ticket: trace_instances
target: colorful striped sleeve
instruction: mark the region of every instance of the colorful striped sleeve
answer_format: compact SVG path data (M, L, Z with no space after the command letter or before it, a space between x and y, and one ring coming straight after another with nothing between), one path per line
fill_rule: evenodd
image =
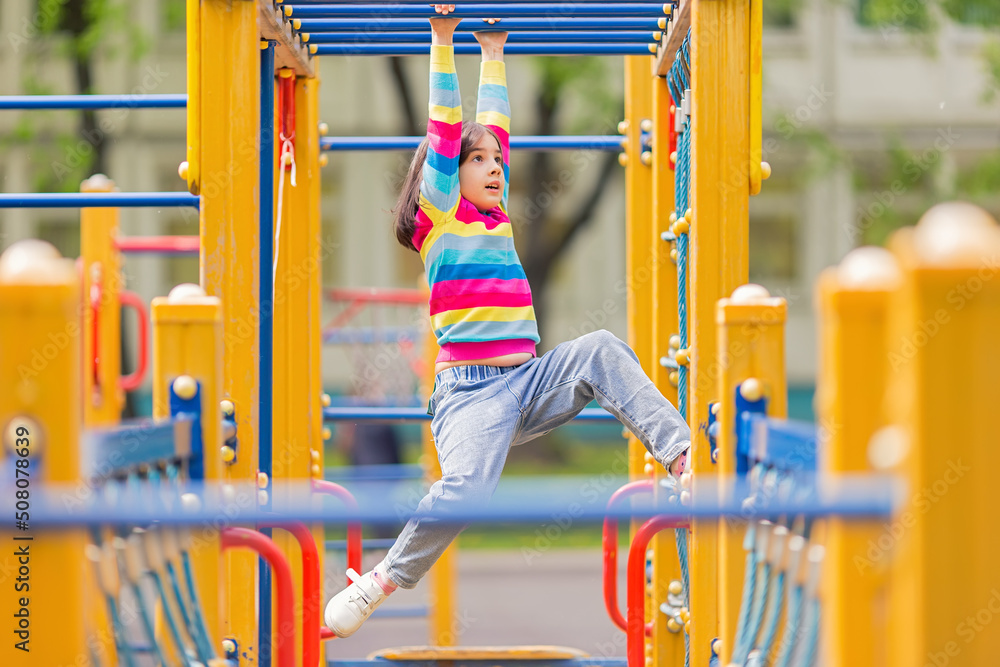
M421 193L422 197L421 208L435 222L441 218L440 214L449 212L457 207L460 197L459 174L459 158L461 145L462 113L459 85L455 64L453 45L431 45L429 116L427 131L429 145L426 159L422 171Z
M510 107L506 82L505 65L502 61L491 60L482 62L481 68L476 121L492 129L500 139L504 165L504 191L502 201L502 208L506 213L509 188L509 161Z

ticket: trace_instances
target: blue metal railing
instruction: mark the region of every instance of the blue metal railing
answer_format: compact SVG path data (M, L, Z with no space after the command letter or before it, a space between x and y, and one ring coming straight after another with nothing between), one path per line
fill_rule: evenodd
M590 135L562 136L519 135L510 137L511 150L575 150L620 151L624 145L622 136ZM320 140L321 149L328 151L371 151L416 150L424 136L369 136L367 137L325 137Z
M155 208L184 207L198 208L200 204L200 197L184 192L138 192L134 193L24 193L0 194L0 208L70 208L111 207L126 208L149 207Z

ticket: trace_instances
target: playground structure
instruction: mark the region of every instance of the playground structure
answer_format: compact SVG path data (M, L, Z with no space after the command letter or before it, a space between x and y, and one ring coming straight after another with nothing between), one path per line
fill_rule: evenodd
M785 422L784 301L747 282L748 200L769 172L760 154L760 3L692 0L673 8L651 3L573 3L573 17L552 19L553 5L533 2L460 7L460 17L500 16L513 36L509 54L625 54L626 106L620 137L513 138L513 148L619 149L626 171L629 340L647 371L692 425L692 471L675 483L629 439L631 485L580 513L581 520L604 520L610 536L616 519L653 517L635 528L628 560L628 610L618 611L615 577L605 574L605 595L612 621L628 632L628 660L602 659L571 652L391 651L375 661L512 664L530 659L564 666L726 664L833 665L983 665L1000 650L997 633L958 629L989 606L999 545L986 516L999 494L985 472L996 437L988 425L992 382L999 372L1000 288L993 280L1000 237L996 222L974 207L947 204L931 210L917 228L896 234L888 251L858 250L820 279L822 370L817 402L821 428ZM31 581L59 581L59 588L32 587L29 606L5 586L13 610L30 609L31 654L3 644L3 664L136 664L146 653L165 663L316 665L328 633L320 625L323 522L350 523L349 562L360 558L358 521L399 520L398 508L323 481L323 420L428 420L420 408L329 406L320 384L319 171L323 150L410 149L415 138L320 138L315 55L425 53L427 7L402 1L375 21L368 5L189 1L188 152L180 172L191 193L116 193L107 179L90 178L80 195L3 195L0 205L82 207L80 269L38 244L19 245L0 258L0 419L5 543L30 548ZM143 308L122 289L119 252L200 252L201 287L182 286L152 303L154 423L117 425L122 395L138 378L122 378L117 364L120 305ZM196 205L202 217L198 239L118 239L115 206ZM454 611L452 550L434 572L430 644L446 645ZM561 503L500 497L489 514L453 520L542 520L565 508ZM122 587L143 601L139 582L156 581L156 599L133 608L146 632L141 646L123 634ZM314 494L336 494L344 504L315 507ZM652 504L623 507L625 495L653 497ZM613 575L616 555L606 540L605 571ZM11 530L16 510L29 514L24 530ZM0 106L44 106L45 100L21 99ZM116 104L115 100L75 100L61 104ZM890 497L891 480L908 489ZM845 487L845 473L864 473Z

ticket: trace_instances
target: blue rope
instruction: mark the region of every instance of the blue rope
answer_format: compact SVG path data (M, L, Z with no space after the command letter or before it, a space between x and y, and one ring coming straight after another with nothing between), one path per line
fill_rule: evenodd
M738 657L734 652L733 660L739 664L743 664L755 643L761 625L768 592L771 586L771 567L768 562L759 563L759 572L755 577L755 585L753 593L753 600L748 617L747 623L744 629L744 634L739 644L742 650Z
M153 581L162 604L163 613L167 621L169 630L181 659L186 667L191 667L191 662L188 648L183 641L172 609L171 609L163 583L162 579L157 571L150 569L149 574Z
M678 140L677 155L675 166L675 207L677 219L682 219L688 207L688 190L690 179L690 122L686 118ZM679 234L676 240L678 283L678 310L680 347L687 348L687 323L686 280L688 234ZM675 539L682 579L685 606L690 608L690 579L688 557L688 529L675 529ZM684 65L685 57L679 49L674 64L668 74L668 85L676 107L680 108L684 92L688 86ZM687 367L681 365L678 369L678 410L683 418L687 419ZM690 667L690 637L685 631L684 635L685 649L684 667ZM689 30L684 42L689 40L691 34Z
M789 591L787 606L786 621L777 657L774 663L774 667L788 667L796 644L802 603L802 586L793 586Z
M679 528L675 530L675 540L682 579L684 604L686 608L690 609L689 592L690 582L688 564L688 530L683 528ZM690 663L690 637L685 631L684 635L685 649L685 667L689 667Z
M809 602L805 615L807 619L804 624L805 628L803 640L799 645L792 662L795 667L811 667L815 659L817 650L820 624L820 602L818 598L813 598Z
M202 614L200 601L188 551L179 544L187 591L192 605L192 621L197 634L196 643L210 658L215 658L215 652ZM171 482L178 485L178 473L175 466L169 465L167 469L167 476ZM187 530L185 527L178 530ZM177 540L180 541L180 535Z
M732 655L731 662L741 666L748 650L744 645L750 618L750 611L756 586L757 565L756 552L754 548L754 528L752 524L748 529L744 542L744 546L747 550L744 582L735 638L735 645Z
M785 596L784 591L785 572L781 571L771 580L771 589L768 594L768 602L763 629L762 639L755 648L766 658L769 653L776 634Z

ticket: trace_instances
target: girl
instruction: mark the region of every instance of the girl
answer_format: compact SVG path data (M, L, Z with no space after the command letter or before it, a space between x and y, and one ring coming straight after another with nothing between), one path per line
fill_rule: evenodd
M457 18L437 18L431 21L432 35L428 135L415 154L395 212L395 234L401 244L421 253L431 290L430 311L432 327L441 349L436 362L436 383L428 410L443 475L418 506L418 511L460 509L484 505L496 489L510 446L527 442L570 420L594 399L638 436L657 461L679 475L691 437L686 423L646 376L632 350L608 331L599 331L562 344L540 358L536 357L537 331L529 286L515 250L507 210L509 162L509 110L503 55L506 32L478 32L482 61L476 122L463 122L452 40ZM410 520L383 561L362 577L349 570L353 583L330 600L325 611L326 624L341 638L351 635L396 587L413 588L464 527L424 518ZM447 15L455 5L434 5L438 14Z

